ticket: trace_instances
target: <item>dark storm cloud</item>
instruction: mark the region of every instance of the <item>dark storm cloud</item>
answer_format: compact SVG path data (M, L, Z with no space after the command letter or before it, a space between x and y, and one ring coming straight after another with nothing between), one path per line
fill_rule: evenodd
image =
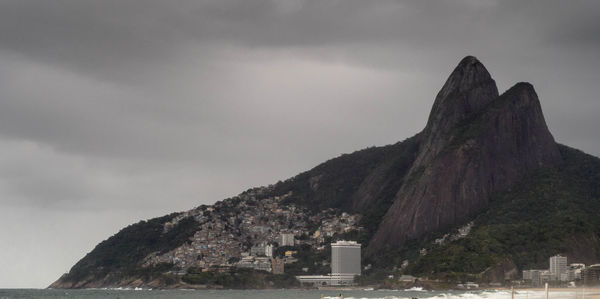
M0 244L0 252L20 253L61 261L33 282L27 280L30 267L0 259L0 281L10 286L45 286L63 272L96 243L126 223L219 200L253 186L267 184L293 175L336 155L369 146L391 143L411 136L423 128L436 93L462 55L479 56L503 91L518 81L531 81L539 94L549 127L557 140L599 156L600 99L600 57L600 1L505 1L483 0L436 1L321 1L267 0L161 1L156 0L52 1L8 0L0 2L0 203L12 224L36 216L37 222L22 227L21 247L53 233L62 237L44 253L20 250L17 244ZM76 250L67 256L58 243L67 243ZM70 234L92 232L88 239L70 238ZM80 232L75 231L73 221L85 219ZM0 229L0 237L14 232Z
M574 42L592 42L596 39L598 3L583 1L574 6L560 1L540 2L506 1L378 1L375 5L365 1L171 1L146 1L141 5L135 1L116 1L5 1L0 16L0 41L3 49L17 52L50 64L58 64L120 82L144 82L149 76L159 80L168 75L177 75L180 66L192 63L202 67L210 67L210 61L229 58L225 53L243 48L256 49L282 48L305 55L313 55L344 60L349 63L362 63L402 67L416 63L418 67L430 67L403 55L444 56L440 51L462 52L466 54L474 49L480 52L495 54L508 50L522 50L519 44L534 44L545 40L559 44Z
M373 67L437 73L442 81L448 70L461 55L482 53L484 62L505 61L509 56L528 60L532 56L545 57L545 53L539 51L543 41L556 42L572 39L587 43L580 35L595 39L597 4L567 5L557 1L543 5L518 1L418 1L412 2L378 1L376 5L362 1L144 1L144 6L134 1L4 1L0 13L0 49L13 54L6 59L14 60L15 52L31 65L58 73L42 78L35 69L36 82L47 82L48 89L58 85L51 79L62 79L62 94L40 93L23 99L8 94L1 117L5 134L46 141L64 149L108 155L169 156L177 159L198 153L202 147L198 142L182 149L169 147L191 138L184 132L201 124L210 134L221 135L233 130L231 123L216 125L222 117L212 111L223 110L219 91L210 87L226 81L236 61L268 59L256 53L274 51L287 52L289 56ZM177 81L199 86L189 94L172 94L182 86ZM14 86L31 84L30 80L25 82L9 82ZM73 82L73 90L68 90L68 82ZM511 80L529 80L533 78L515 78Z
M492 26L507 27L516 30L527 21L515 24L502 22L518 11L522 5L497 11L493 9L498 4L490 1L420 2L378 1L376 5L363 1L172 1L144 1L144 6L135 1L23 1L3 1L0 16L0 40L3 48L35 57L47 63L59 63L96 72L124 71L131 66L156 72L149 64L167 65L182 58L180 56L192 42L202 46L196 54L205 59L211 59L210 53L222 51L220 43L262 48L277 47L316 47L361 45L375 48L395 45L424 48L442 45L459 47L461 43L470 43L475 34L496 31Z
M368 62L394 47L427 48L441 45L450 46L469 42L471 36L483 27L470 25L485 20L478 15L486 12L487 5L470 5L466 2L443 5L430 5L381 0L375 5L362 1L172 1L144 1L144 5L131 1L4 1L0 13L0 44L3 49L26 55L43 63L61 65L113 80L139 83L139 79L149 76L171 75L176 74L181 64L198 63L204 67L210 66L202 63L221 57L220 53L241 47L259 48L322 49L320 56L359 56ZM366 47L368 51L353 51L354 47ZM390 62L407 62L397 58Z

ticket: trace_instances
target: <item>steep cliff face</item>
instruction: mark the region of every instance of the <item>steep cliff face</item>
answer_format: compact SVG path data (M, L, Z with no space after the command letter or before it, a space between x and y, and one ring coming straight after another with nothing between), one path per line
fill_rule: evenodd
M465 273L476 274L484 281L504 280L502 273L511 275L513 267L506 261L511 261L519 270L530 269L540 269L548 267L548 257L558 254L567 256L570 263L596 264L600 258L600 218L598 214L600 207L600 159L563 145L557 144L563 162L547 167L542 167L527 175L507 189L492 195L492 199L488 207L473 218L473 228L466 237L440 246L431 245L427 254L413 261L406 271L417 276L444 277L444 273Z
M371 147L331 159L309 170L284 181L276 183L270 195L274 196L290 192L291 196L286 199L285 203L292 203L301 205L315 211L331 208L338 208L347 212L357 212L362 214L371 209L387 209L401 185L406 174L415 160L420 144L420 137L418 134L400 142L380 147Z
M499 97L495 84L481 63L473 57L466 57L460 63L449 78L437 97L427 125L423 132L421 149L391 207L386 214L369 246L369 251L374 252L386 246L398 246L410 239L418 238L426 234L450 227L466 220L468 216L486 207L493 192L506 188L531 171L545 165L552 165L560 162L561 158L556 144L546 125L536 93L530 84L518 83Z
M408 240L449 227L466 220L468 216L487 206L491 193L508 187L529 172L542 166L558 163L561 159L558 149L546 125L537 95L530 84L518 83L499 97L495 84L481 63L473 57L466 57L456 68L438 95L424 132L421 150L407 175L407 179L398 192L393 205L388 211L370 245L370 251L377 251L386 245L397 246Z
M421 135L423 140L421 150L415 162L415 165L420 165L425 163L435 157L446 145L452 137L452 133L459 124L469 117L480 111L498 96L498 91L495 82L481 62L472 56L466 56L458 65L451 74L442 88L437 95L432 108L426 127Z

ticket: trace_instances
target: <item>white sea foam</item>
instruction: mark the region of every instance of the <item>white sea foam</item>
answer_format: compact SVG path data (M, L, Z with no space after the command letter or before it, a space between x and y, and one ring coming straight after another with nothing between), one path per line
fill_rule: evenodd
M417 296L413 295L404 294L400 296L389 296L389 295L381 297L380 296L366 297L360 296L356 297L349 295L344 295L343 299L408 299L416 297L420 299L501 299L511 298L509 292L500 292L490 291L492 292L468 293L455 294L449 293L439 293L435 295L430 296L423 294ZM404 291L415 292L428 292L420 288L416 289L411 288ZM324 296L323 299L340 299L340 296Z
M424 299L504 299L511 298L511 291L483 291L481 292L468 292L457 294L447 293L437 294L433 296L427 297L418 297ZM545 298L545 292L541 291L516 291L514 298L517 299L541 299ZM555 299L562 298L575 298L577 292L571 291L554 291L549 293L549 298Z
M424 299L500 299L500 298L504 299L509 298L510 294L508 292L496 291L484 292L469 292L458 294L446 293L438 294L433 296L427 297L421 297Z
M342 297L345 299L407 299L404 297L389 296L381 297L359 297L347 296ZM340 299L340 297L338 296L331 296L329 297L327 296L322 297L325 299Z

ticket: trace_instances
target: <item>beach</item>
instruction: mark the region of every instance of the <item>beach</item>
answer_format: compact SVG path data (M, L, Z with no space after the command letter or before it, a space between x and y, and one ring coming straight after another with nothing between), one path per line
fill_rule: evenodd
M346 299L403 299L407 298L432 299L507 299L512 298L511 289L485 289L460 291L454 290L424 290L420 288L412 288L403 290L375 290L371 289L335 290L304 290L298 289L288 290L284 289L276 290L158 290L136 289L82 289L76 290L54 289L0 289L0 298L90 298L213 298L236 299L274 299L278 298L295 299L317 299L321 298L332 299L339 299L341 294ZM583 289L565 288L551 288L549 292L549 298L554 299L564 298L571 299L600 299L600 288L585 288L585 296L583 296ZM542 299L546 297L543 289L521 289L515 290L514 299Z

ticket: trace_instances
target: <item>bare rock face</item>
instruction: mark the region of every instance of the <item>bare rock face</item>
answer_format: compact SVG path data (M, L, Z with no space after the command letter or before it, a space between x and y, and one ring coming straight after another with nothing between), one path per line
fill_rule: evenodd
M457 125L473 114L479 112L498 96L498 91L495 82L486 69L474 56L466 56L458 65L451 74L437 96L434 103L426 126L423 132L423 137L422 148L416 161L415 164L419 164L423 161L431 159L442 150L452 136L451 133Z
M375 252L387 246L398 246L409 240L462 223L471 215L486 207L493 192L507 188L528 173L542 166L560 162L561 158L556 144L546 125L538 98L532 86L527 83L518 83L499 97L496 85L483 65L475 58L470 56L463 59L452 73L437 96L426 127L421 135L421 148L402 185L391 207L387 212L369 246L369 251Z

